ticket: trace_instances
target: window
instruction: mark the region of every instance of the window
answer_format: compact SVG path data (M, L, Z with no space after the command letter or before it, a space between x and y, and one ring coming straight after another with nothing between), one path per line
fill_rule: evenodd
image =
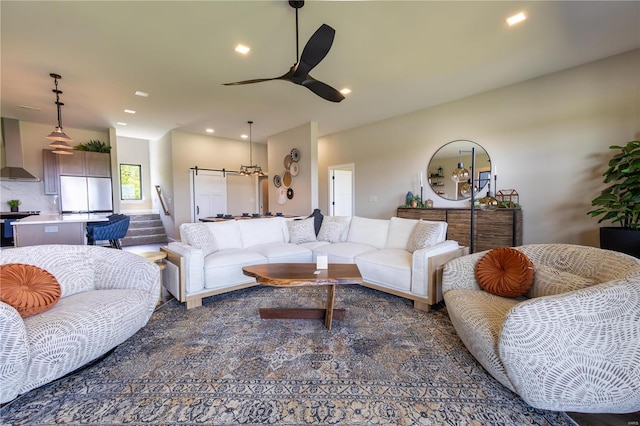
M121 199L122 200L142 200L141 181L141 165L131 164L120 164Z

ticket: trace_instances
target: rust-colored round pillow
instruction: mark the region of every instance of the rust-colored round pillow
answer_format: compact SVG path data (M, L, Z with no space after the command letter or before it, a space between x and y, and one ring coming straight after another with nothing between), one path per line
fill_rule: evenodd
M40 313L50 308L56 304L60 298L61 294L61 290L60 285L54 276L45 270L35 266L25 264L13 263L9 264L0 265L0 300L14 307L20 314L24 318Z
M475 270L476 279L481 288L487 292L504 297L516 297L524 295L532 285L534 277L534 273L533 264L525 254L518 250L504 247L491 250L483 256L477 264Z

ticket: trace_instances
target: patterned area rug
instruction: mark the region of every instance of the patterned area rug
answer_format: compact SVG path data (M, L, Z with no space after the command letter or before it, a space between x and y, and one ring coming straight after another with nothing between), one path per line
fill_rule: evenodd
M3 423L13 425L40 424L289 424L503 425L575 425L563 413L538 410L531 407L488 375L467 351L457 336L444 307L427 313L414 310L410 301L358 286L341 286L336 291L336 306L347 309L344 321L334 321L332 331L327 330L321 320L260 320L258 307L323 307L326 294L325 287L285 288L257 287L205 299L202 307L190 310L174 301L165 304L154 313L148 325L102 360L76 373L23 395L0 410Z

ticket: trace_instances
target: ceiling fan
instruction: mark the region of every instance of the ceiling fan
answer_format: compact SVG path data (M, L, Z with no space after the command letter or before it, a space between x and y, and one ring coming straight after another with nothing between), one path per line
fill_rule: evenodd
M256 83L274 80L282 80L291 82L305 87L324 99L334 102L341 102L345 97L338 90L322 82L315 79L309 75L310 71L321 62L328 53L332 45L336 31L330 26L323 24L318 28L305 45L301 56L299 55L298 24L298 9L304 6L304 1L292 1L290 0L288 4L296 10L296 49L297 53L296 62L287 73L279 77L248 80L223 84L228 86L233 85L239 85Z

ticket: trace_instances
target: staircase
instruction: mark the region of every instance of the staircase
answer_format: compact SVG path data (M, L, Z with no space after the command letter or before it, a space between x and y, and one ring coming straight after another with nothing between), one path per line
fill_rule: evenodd
M120 240L122 246L126 247L151 244L167 244L168 239L159 214L128 214L130 217L130 224L126 236Z

